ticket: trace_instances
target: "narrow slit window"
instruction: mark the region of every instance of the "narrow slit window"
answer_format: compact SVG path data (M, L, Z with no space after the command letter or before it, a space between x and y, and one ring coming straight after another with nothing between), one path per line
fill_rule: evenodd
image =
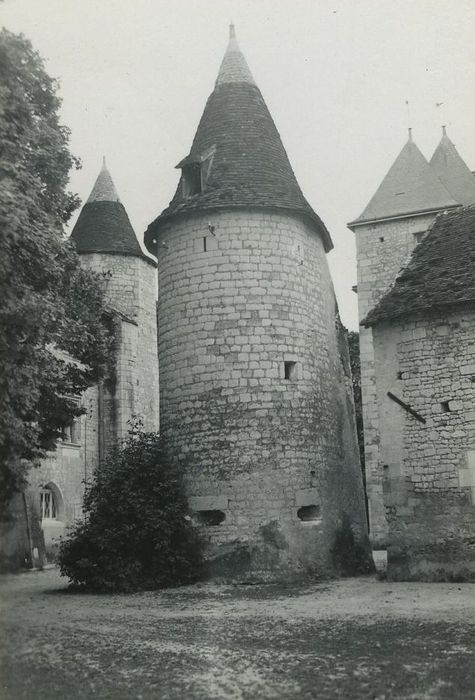
M207 252L207 238L205 235L203 238L203 252Z
M290 381L296 378L296 364L298 364L294 361L284 361L284 379Z

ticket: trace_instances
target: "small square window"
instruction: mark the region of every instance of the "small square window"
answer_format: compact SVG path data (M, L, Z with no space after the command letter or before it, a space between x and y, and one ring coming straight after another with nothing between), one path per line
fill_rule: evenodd
M420 243L422 240L424 236L425 231L419 231L421 232L416 232L413 234L416 244Z
M294 361L284 361L284 379L290 381L296 379L297 373L297 363Z

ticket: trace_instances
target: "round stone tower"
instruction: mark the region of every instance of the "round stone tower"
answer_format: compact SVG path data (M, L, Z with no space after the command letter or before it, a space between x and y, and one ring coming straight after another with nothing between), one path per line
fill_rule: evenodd
M335 297L325 255L333 246L328 231L302 195L277 131L239 47L231 25L229 45L188 156L178 164L183 174L170 206L150 225L144 237L149 251L158 256L160 391L161 430L170 457L183 467L194 520L204 525L210 541L209 557L215 574L269 577L313 571L330 572L338 568L342 542L356 542L363 560L366 555L366 521L361 474L357 449L346 342L338 318Z
M146 430L158 430L158 372L156 306L156 262L142 252L126 211L118 195L104 160L103 165L91 193L78 218L71 235L84 266L104 276L107 304L116 337L116 352L114 376L99 389L98 419L100 436L99 452L103 454L127 435L132 416L141 416Z

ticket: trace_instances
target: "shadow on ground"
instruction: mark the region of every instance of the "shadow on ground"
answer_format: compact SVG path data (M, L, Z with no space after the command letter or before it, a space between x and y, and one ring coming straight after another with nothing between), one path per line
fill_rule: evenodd
M169 591L114 596L50 594L61 589L58 573L49 572L2 577L2 696L3 700L83 698L204 699L213 698L321 698L381 699L472 698L475 685L475 667L473 655L474 586L469 584L390 584L369 578L301 586L197 586Z

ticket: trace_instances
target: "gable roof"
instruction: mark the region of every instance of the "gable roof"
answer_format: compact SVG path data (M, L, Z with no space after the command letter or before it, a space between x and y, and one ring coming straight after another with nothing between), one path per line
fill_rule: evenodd
M374 221L418 213L442 210L454 207L459 204L446 189L414 142L409 131L409 139L404 146L369 203L360 216L348 224L351 227Z
M327 251L333 247L330 236L325 226L303 196L272 118L237 43L233 26L231 26L229 43L220 68L214 90L208 100L193 141L189 155L179 163L178 168L193 163L201 163L209 156L209 167L204 188L201 193L185 197L183 189L183 173L171 203L149 227L145 235L145 243L152 253L155 229L175 215L228 208L253 207L278 209L303 216L322 238Z
M457 202L465 206L475 203L475 177L459 154L456 148L447 135L445 126L443 128L443 135L431 159L430 164L432 168L446 188Z
M71 239L75 242L78 253L92 253L97 252L138 256L153 264L156 264L143 253L133 229L126 211L119 198L110 174L106 166L104 159L102 168L97 178L87 202L82 209L71 234Z
M362 322L362 326L372 326L382 322L449 305L475 301L475 205L438 215L428 234L415 249L409 263L396 280L394 284Z

